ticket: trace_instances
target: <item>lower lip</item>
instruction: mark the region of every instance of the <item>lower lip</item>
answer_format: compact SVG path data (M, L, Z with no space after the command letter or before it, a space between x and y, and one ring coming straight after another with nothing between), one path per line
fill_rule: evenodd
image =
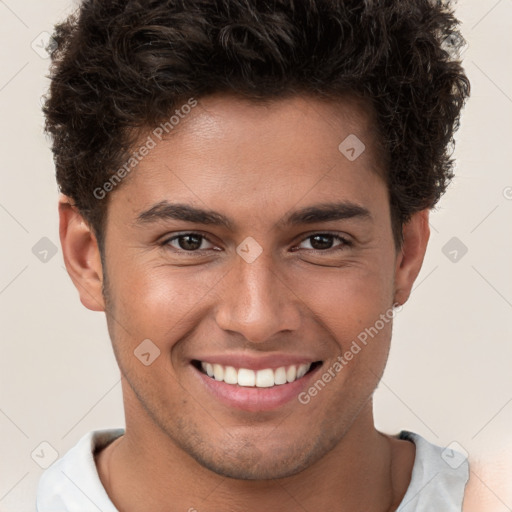
M294 399L308 386L311 380L317 372L322 366L321 364L301 378L291 383L265 388L247 387L228 384L222 381L218 381L210 377L191 365L194 371L199 377L209 393L215 397L222 403L232 408L236 408L250 412L269 411L280 407Z

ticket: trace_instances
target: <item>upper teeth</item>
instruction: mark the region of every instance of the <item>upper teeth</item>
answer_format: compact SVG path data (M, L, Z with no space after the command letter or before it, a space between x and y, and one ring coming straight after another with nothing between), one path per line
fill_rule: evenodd
M255 371L250 369L244 368L237 369L231 366L223 366L219 364L213 364L205 362L201 362L201 367L207 375L219 381L223 381L228 384L250 387L269 387L290 383L304 376L311 367L311 363L298 365L293 365L286 367L280 367L274 370L270 368Z

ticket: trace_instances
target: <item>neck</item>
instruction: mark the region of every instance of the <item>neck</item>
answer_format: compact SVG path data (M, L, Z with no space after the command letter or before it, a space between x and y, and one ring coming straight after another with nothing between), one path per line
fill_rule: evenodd
M138 419L132 423L128 409L126 433L100 453L97 459L98 472L107 492L116 506L124 512L135 512L149 510L168 510L169 504L176 510L230 510L234 512L258 512L263 508L285 512L296 511L299 503L305 510L319 510L324 507L333 510L371 510L387 512L399 504L408 486L414 458L414 445L405 441L392 440L375 430L373 423L372 405L370 400L341 440L330 452L303 471L290 477L271 480L238 480L221 476L200 465L179 447L148 418L141 416L140 411L131 416Z

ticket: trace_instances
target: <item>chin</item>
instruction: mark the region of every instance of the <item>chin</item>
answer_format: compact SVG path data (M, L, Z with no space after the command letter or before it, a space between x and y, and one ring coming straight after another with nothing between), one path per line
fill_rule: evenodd
M202 466L221 476L239 480L270 480L290 477L303 471L312 465L323 456L328 448L302 443L294 443L285 448L281 445L278 449L269 445L264 450L248 441L239 448L227 446L225 453L215 448L207 452L203 451L198 453L196 445L194 452L188 450L189 454Z
M260 459L256 462L251 464L251 462L246 460L242 461L220 461L202 460L196 459L202 466L219 475L225 477L238 480L252 481L271 480L284 478L293 476L301 472L307 468L308 464L301 461L285 462L277 461L272 456L267 460Z

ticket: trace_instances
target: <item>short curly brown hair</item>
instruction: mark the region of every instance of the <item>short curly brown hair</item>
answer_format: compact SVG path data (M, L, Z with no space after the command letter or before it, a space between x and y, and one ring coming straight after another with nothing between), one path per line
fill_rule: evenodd
M435 206L453 176L452 148L454 131L458 128L460 112L471 89L452 42L463 42L450 1L437 0L84 0L74 15L54 27L50 88L43 108L46 119L46 131L52 138L57 179L61 192L70 197L97 236L101 249L108 201L96 197L93 191L104 184L126 160L141 129L157 125L191 97L198 98L217 92L232 93L254 101L278 99L293 94L310 94L333 99L351 94L364 98L375 114L380 144L387 153L385 175L389 191L393 230L398 248L401 243L402 226L415 212Z

